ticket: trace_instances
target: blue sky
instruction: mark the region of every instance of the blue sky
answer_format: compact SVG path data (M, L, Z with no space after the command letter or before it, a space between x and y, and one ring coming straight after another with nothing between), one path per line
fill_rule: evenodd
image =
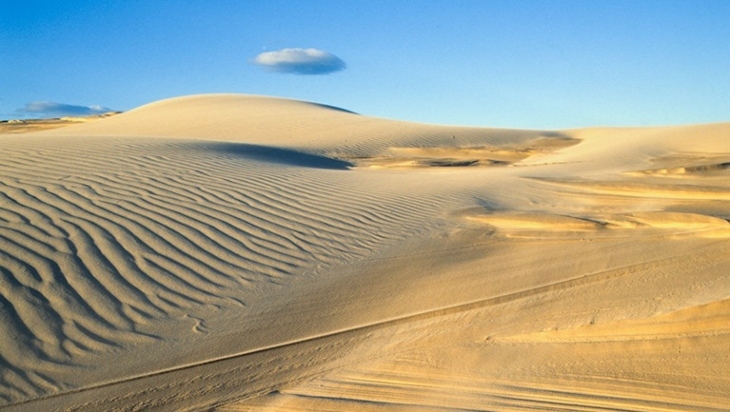
M366 115L432 123L501 127L554 129L590 126L662 125L730 121L730 1L689 0L465 1L454 0L402 1L324 1L114 0L74 1L0 0L0 118L38 117L33 108L57 104L59 108L127 110L162 98L201 93L239 93L281 96L337 106ZM326 74L297 73L291 70L273 70L255 62L259 54L294 49L318 49L343 62Z

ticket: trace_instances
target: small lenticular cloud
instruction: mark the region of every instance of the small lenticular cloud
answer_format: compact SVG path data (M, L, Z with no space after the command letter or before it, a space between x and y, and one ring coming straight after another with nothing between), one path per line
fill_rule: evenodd
M34 102L28 103L23 107L16 110L17 113L25 115L52 116L86 116L106 113L112 111L111 109L99 105L83 106L73 105L61 103L45 101L38 101Z
M304 75L322 75L344 70L346 66L345 62L338 57L328 52L322 50L311 48L306 49L298 48L287 48L277 51L267 52L259 54L254 58L253 62L271 72Z

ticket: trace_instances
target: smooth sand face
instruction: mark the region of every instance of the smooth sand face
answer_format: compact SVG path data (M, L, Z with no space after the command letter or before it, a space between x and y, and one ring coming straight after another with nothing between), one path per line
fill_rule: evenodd
M194 410L214 408L224 411L599 410L725 410L730 403L730 144L730 124L673 127L527 131L426 125L371 118L327 106L258 96L206 95L165 100L102 120L35 133L0 135L0 329L0 407L9 410Z

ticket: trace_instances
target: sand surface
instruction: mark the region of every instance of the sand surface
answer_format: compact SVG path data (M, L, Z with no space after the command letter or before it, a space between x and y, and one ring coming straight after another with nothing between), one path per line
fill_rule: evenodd
M0 411L169 410L268 411L723 411L730 401L730 123L652 128L602 128L556 131L514 130L427 125L372 118L325 105L258 96L204 95L165 100L93 122L19 134L12 124L2 124L0 151Z

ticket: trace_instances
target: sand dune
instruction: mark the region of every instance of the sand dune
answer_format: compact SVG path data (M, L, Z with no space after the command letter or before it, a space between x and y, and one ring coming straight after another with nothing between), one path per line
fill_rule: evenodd
M164 100L104 119L21 135L9 123L0 138L0 315L0 410L223 410L227 411L380 410L726 410L730 400L730 312L730 167L730 123L692 126L538 131L428 125L373 118L325 105L259 96L205 95Z

